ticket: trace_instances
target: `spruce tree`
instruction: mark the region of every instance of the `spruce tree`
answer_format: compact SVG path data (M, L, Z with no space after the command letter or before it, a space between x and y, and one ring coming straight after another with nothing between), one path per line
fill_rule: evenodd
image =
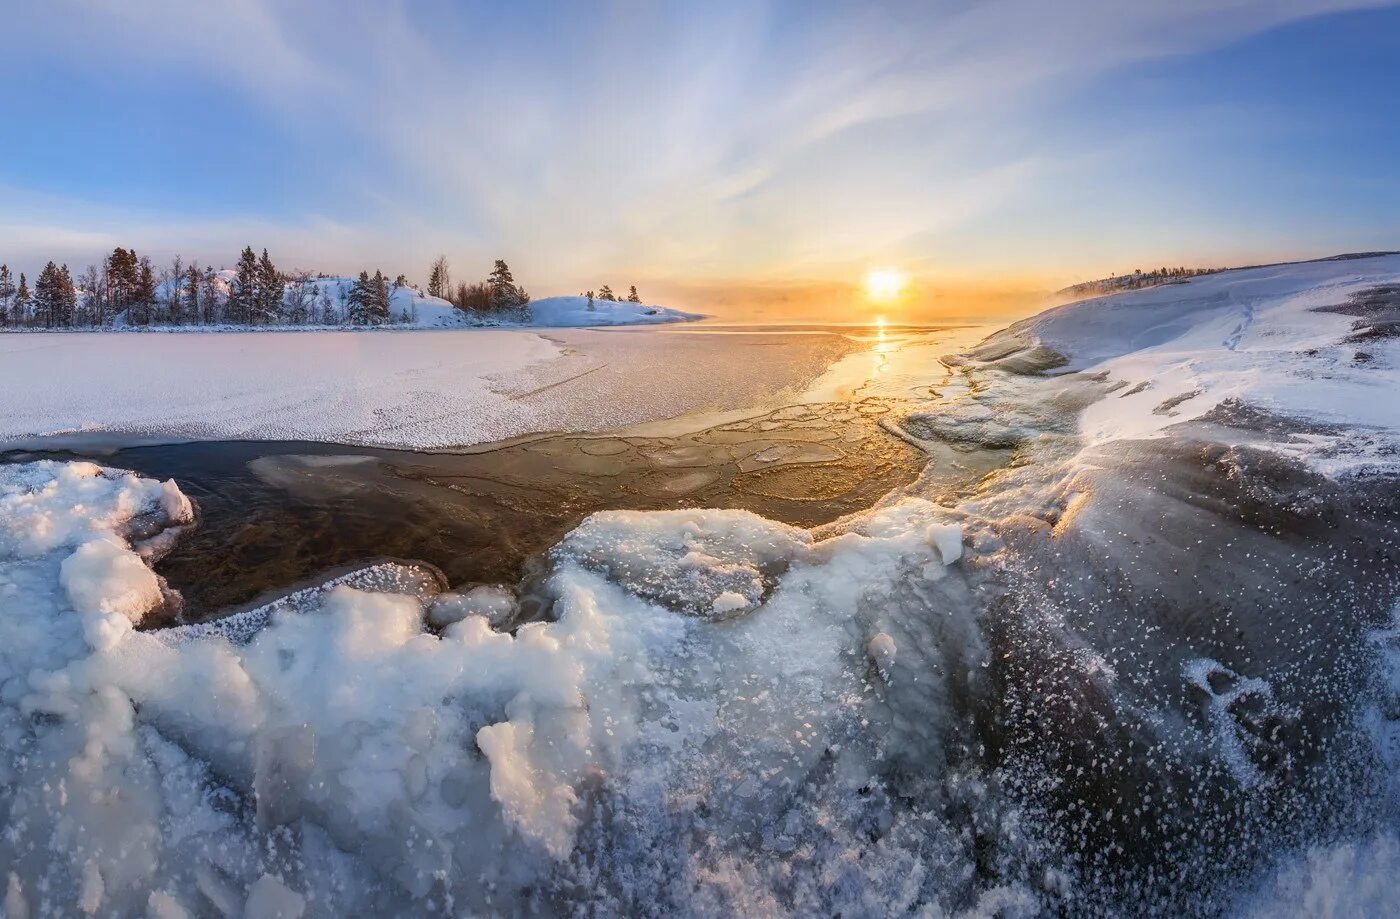
M7 264L0 264L0 325L9 324L11 315L11 302L15 292L15 288L11 272Z
M282 317L285 292L285 280L270 260L267 250L263 249L257 271L256 322L264 324L278 322Z
M248 324L252 322L256 304L259 269L257 257L250 246L246 246L241 255L236 270L236 275L229 292L226 313L227 321L238 324Z
M153 309L156 301L156 285L154 272L149 258L141 257L138 263L137 280L136 287L133 297L133 306L137 307L142 324L149 325L151 321Z
M58 270L54 262L50 261L46 265L36 281L34 297L34 307L35 323L49 329L54 327L58 295Z
M21 271L13 308L14 321L17 326L25 326L28 322L28 315L31 303L31 294L25 274Z
M390 302L391 296L387 279L378 268L370 282L370 297L368 307L367 319L369 324L378 325L390 322Z
M368 323L369 305L372 283L367 271L362 271L357 279L352 285L346 298L346 323L357 325L363 325Z
M635 285L631 285L627 301L633 303L642 303L641 299L639 296Z
M203 318L201 310L201 286L202 276L196 261L192 261L186 270L183 282L183 294L184 298L180 312L194 324L200 324Z
M74 324L77 304L77 292L68 265L63 263L58 270L56 280L56 293L54 322L57 327L71 328Z
M211 266L206 265L201 275L200 282L200 297L203 323L210 326L219 320L219 303L220 295L218 274Z
M598 294L598 299L605 301L615 302L617 298L608 285L603 285Z

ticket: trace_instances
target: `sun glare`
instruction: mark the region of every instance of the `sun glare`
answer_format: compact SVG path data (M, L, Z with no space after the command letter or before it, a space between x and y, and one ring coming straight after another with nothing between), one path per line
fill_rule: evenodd
M903 290L905 283L905 277L902 272L892 269L878 269L870 271L866 276L864 284L868 298L875 301L889 301L895 299Z

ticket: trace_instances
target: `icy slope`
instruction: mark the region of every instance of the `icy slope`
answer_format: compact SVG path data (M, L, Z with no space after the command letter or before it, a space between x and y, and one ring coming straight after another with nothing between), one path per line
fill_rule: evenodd
M1400 255L1303 263L1227 271L1186 282L1072 303L1027 319L988 339L972 355L997 365L1100 375L1111 393L1088 408L1079 420L1080 431L1090 444L1157 434L1173 425L1205 417L1224 406L1236 412L1242 407L1303 423L1288 446L1337 472L1360 468L1393 450L1400 422L1400 306ZM1337 424L1349 428L1345 434L1328 430Z

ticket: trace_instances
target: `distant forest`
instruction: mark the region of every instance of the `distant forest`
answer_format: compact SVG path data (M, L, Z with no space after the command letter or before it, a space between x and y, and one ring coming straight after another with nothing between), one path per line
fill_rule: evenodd
M0 330L40 330L181 327L368 326L413 324L424 295L401 274L391 281L381 270L363 271L355 278L279 270L265 248L259 256L251 246L245 247L234 267L217 269L178 257L158 269L150 259L122 246L75 277L66 264L47 263L35 280L0 264ZM485 280L453 284L446 258L439 256L431 265L427 296L442 298L469 315L506 316L525 310L531 296L516 282L506 261L497 259ZM618 300L605 285L596 299ZM633 286L629 300L641 302Z
M1136 268L1130 273L1084 282L1067 287L1057 292L1062 295L1081 297L1149 287L1172 283L1180 283L1193 277L1216 273L1226 269L1222 268L1211 268L1162 267L1145 271Z

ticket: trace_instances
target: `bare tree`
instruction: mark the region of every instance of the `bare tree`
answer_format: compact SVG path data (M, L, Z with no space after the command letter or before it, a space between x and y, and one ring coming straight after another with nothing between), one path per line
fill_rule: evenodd
M176 253L169 267L163 274L165 320L171 324L178 325L182 324L182 295L185 278L185 267L181 256Z
M309 271L297 270L288 275L286 297L287 320L292 324L297 325L305 324L310 320L316 293L315 287L311 282L311 275Z

